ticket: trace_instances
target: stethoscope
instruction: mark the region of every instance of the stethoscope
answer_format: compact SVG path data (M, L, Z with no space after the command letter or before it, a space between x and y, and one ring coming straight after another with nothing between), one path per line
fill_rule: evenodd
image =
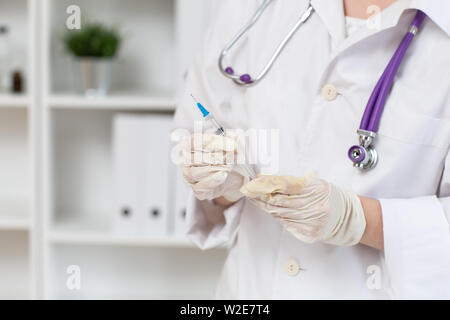
M264 78L264 77L277 59L286 45L295 33L308 19L314 11L313 7L309 3L308 7L294 26L280 43L266 65L256 78L252 78L248 73L237 75L231 66L223 67L223 61L229 51L239 40L259 19L264 11L273 0L264 0L262 4L251 18L224 48L221 53L219 59L219 67L223 75L233 80L237 84L241 86L250 86L254 85Z
M357 133L359 136L359 145L352 146L348 151L348 156L354 166L360 169L365 170L371 169L377 164L378 156L373 144L376 137L379 124L386 100L393 83L394 78L407 50L418 30L421 24L426 16L423 12L418 10L407 32L376 85L370 97L366 107ZM222 51L219 58L219 67L222 74L238 85L247 87L255 85L262 80L278 58L284 48L295 33L310 17L314 11L310 2L298 21L281 42L278 46L266 65L258 75L257 77L253 78L247 73L237 75L231 66L224 67L223 62L230 50L248 31L259 19L264 11L273 0L264 0L262 4L251 18L244 26L225 47Z

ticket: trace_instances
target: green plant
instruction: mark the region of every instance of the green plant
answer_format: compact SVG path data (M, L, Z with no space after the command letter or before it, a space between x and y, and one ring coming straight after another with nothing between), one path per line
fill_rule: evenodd
M77 57L95 57L110 58L114 57L119 49L121 42L121 36L117 30L113 28L110 28L100 23L93 23L84 26L79 30L70 30L64 35L63 39L66 50Z

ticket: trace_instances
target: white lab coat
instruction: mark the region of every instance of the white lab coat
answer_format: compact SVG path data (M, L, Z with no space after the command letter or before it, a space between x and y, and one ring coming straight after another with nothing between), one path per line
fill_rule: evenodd
M217 290L217 298L274 299L312 299L323 298L340 299L419 298L450 298L450 234L449 230L450 200L450 0L400 0L381 12L381 29L363 28L346 39L342 0L312 0L316 12L307 23L296 33L264 80L253 88L238 87L219 73L217 59L222 48L259 6L260 0L224 0L200 53L189 72L186 88L176 113L175 127L190 128L200 116L189 96L190 91L197 96L227 128L252 128L279 129L279 164L277 172L268 172L265 166L256 166L257 172L301 176L305 171L314 170L323 179L367 197L380 199L383 213L384 253L363 245L343 247L319 243L305 244L295 238L268 214L242 199L224 212L207 201L200 201L191 196L187 214L188 234L199 247L205 249L231 242L232 246L225 264ZM411 45L399 70L384 111L375 145L379 155L379 162L373 170L362 172L352 166L347 156L348 147L358 142L357 129L369 96L416 13L409 8L420 8L429 16ZM265 64L276 46L306 8L307 0L275 0L237 48L231 51L229 61L238 73L257 74ZM327 83L337 89L337 96L325 99L321 91ZM294 275L286 270L286 261L294 261L301 270Z

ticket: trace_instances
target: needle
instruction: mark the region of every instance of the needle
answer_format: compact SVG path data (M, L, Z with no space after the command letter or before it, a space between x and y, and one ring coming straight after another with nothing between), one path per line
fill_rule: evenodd
M190 95L196 103L199 103L197 99L194 97L192 93Z

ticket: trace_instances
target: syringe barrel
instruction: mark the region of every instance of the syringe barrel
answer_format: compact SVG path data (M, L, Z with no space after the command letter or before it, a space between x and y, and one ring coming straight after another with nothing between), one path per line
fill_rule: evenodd
M215 129L215 134L224 136L225 135L225 131L223 127L221 126L211 114L210 114L204 118L204 119L208 121L211 126Z

